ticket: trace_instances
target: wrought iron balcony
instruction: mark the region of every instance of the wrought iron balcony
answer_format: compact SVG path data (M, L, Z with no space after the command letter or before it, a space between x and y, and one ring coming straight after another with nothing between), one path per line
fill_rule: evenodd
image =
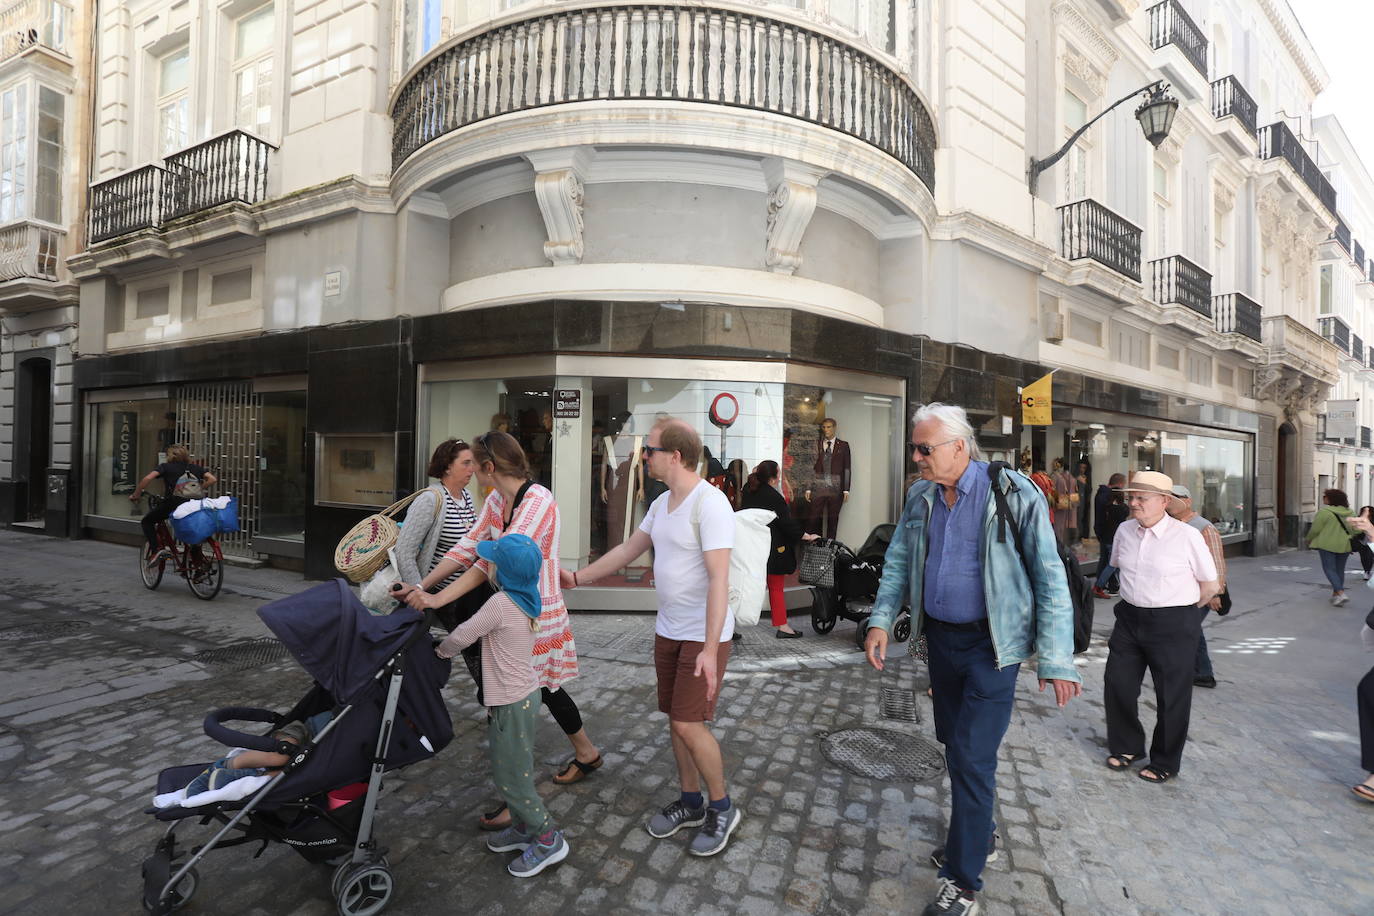
M1257 129L1257 105L1235 76L1230 75L1211 82L1211 96L1212 114L1215 119L1234 117L1250 135L1255 136Z
M1203 32L1176 0L1164 0L1149 9L1150 45L1157 50L1171 44L1175 46L1203 77L1207 78L1207 47L1208 41Z
M1157 303L1183 305L1208 318L1212 317L1211 300L1211 275L1188 259L1177 255L1151 261L1153 298Z
M1350 356L1362 365L1365 363L1365 348L1362 339L1357 335L1351 335Z
M1365 426L1360 427L1360 447L1367 449L1374 447L1371 442L1372 434L1371 427Z
M1349 327L1340 318L1333 316L1327 316L1318 319L1319 332L1324 339L1333 344L1344 354L1350 354L1350 334Z
M69 4L60 0L19 0L0 8L0 60L6 60L31 47L42 46L65 54L68 50L68 31L72 22L72 8Z
M1060 254L1068 260L1091 259L1137 282L1141 280L1141 229L1094 200L1086 199L1059 207L1060 223Z
M94 243L142 229L157 227L161 219L166 171L157 165L148 165L92 186L90 190L88 240Z
M265 142L248 134L235 130L166 157L167 190L163 197L162 220L169 220L233 201L251 204L266 199L268 156L273 148Z
M1219 295L1212 298L1212 308L1215 328L1218 333L1236 333L1257 341L1262 341L1261 310L1260 305L1239 292Z
M1363 274L1366 266L1363 246L1356 240L1352 239L1352 257L1360 273Z
M91 186L88 241L92 244L142 229L159 228L168 221L233 201L252 204L266 199L269 155L275 147L242 131L234 130L169 156L164 160L166 168L151 164Z
M62 243L66 232L59 227L31 220L23 220L0 228L0 282L26 278L53 281L58 281L58 267L63 258Z
M1349 255L1351 251L1351 233L1348 227L1344 222L1343 218L1337 214L1337 223L1332 236Z
M1286 161L1297 175L1318 198L1321 203L1332 215L1336 215L1336 193L1329 181L1322 175L1315 163L1303 148L1286 123L1276 122L1260 129L1258 136L1259 142L1259 158L1263 160L1280 157Z
M936 137L932 116L905 80L878 59L829 35L758 14L694 5L661 4L648 6L607 6L556 12L501 25L444 49L415 72L400 90L393 107L393 168L434 139L486 119L549 106L593 100L657 100L706 103L762 111L803 120L848 134L895 157L933 191Z

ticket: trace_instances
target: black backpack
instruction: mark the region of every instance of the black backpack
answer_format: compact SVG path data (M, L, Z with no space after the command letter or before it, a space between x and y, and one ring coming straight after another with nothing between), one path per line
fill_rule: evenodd
M1091 641L1094 610L1094 596L1076 558L1056 536L1057 552L1066 574L1068 587L1074 610L1074 639L1073 654L1081 654L1088 649ZM998 525L998 543L1004 543L1006 539L1006 529L1010 528L1016 552L1024 567L1026 562L1020 531L998 479L1002 470L1007 469L1012 489L1018 489L1009 464L1000 462L989 462L988 473L995 502ZM1027 577L1032 580L1028 566Z

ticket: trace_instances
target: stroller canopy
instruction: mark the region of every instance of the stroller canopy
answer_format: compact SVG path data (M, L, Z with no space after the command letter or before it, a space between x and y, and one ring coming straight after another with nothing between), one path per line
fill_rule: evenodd
M367 688L386 660L403 646L423 619L421 612L408 608L381 617L372 615L341 578L336 579L292 596L265 604L258 611L259 616L313 678L340 703L354 703ZM427 642L422 647L425 651L413 656L433 655ZM440 687L447 676L447 665L438 683Z

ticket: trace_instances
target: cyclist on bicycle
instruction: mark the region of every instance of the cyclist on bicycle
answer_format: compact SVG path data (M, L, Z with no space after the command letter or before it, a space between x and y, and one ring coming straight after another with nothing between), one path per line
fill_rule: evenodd
M180 443L168 446L166 453L167 461L160 464L141 479L129 499L136 502L141 498L144 488L156 479L161 478L164 484L166 495L153 509L142 518L141 525L146 539L145 559L150 565L158 559L157 525L169 518L177 507L188 500L177 492L178 482L187 474L198 479L202 486L209 487L217 481L215 475L199 464L191 463L189 449Z

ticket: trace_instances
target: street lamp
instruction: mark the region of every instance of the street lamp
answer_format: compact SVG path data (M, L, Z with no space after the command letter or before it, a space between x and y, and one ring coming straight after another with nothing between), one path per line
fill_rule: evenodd
M1138 95L1144 95L1145 99L1135 111L1135 115L1147 140L1157 149L1168 135L1180 103L1169 94L1169 87L1164 81L1157 81L1130 93L1108 107L1077 130L1053 155L1041 160L1032 158L1028 170L1028 182L1030 193L1035 196L1040 174L1057 163L1089 128L1109 112Z

